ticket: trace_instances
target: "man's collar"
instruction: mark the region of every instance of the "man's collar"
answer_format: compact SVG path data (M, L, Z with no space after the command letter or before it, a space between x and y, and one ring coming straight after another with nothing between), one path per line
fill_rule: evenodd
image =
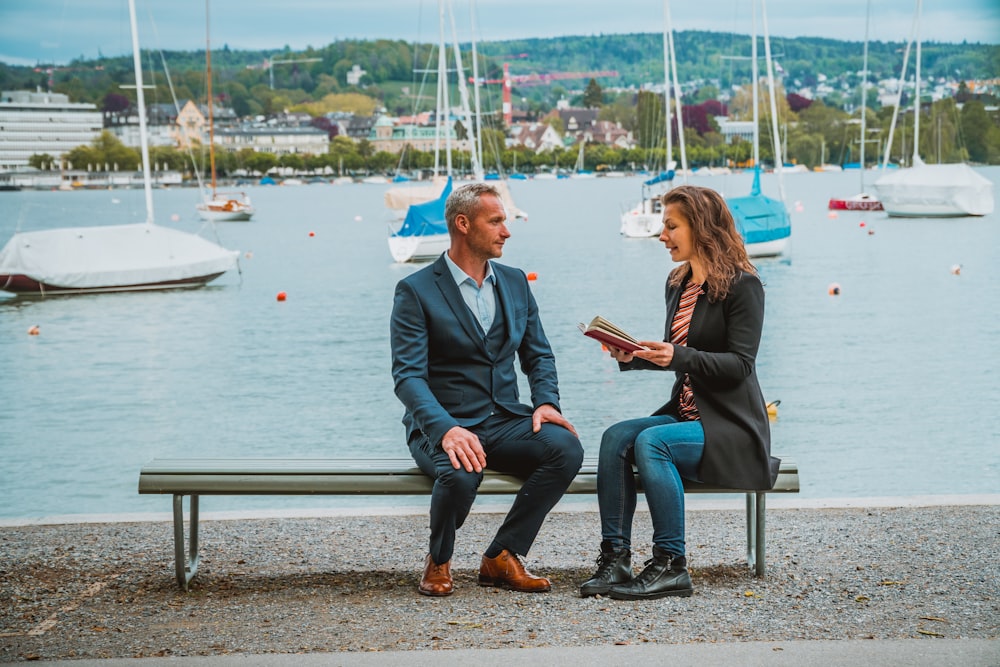
M447 265L456 285L460 285L467 280L472 280L475 284L475 280L470 276L451 259L446 251L444 257ZM495 284L495 277L491 261L487 260L487 265L486 274L484 278L484 284L488 281L493 281Z

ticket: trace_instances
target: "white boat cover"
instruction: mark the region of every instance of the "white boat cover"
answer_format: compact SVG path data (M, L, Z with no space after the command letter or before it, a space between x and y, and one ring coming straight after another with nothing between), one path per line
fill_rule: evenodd
M915 166L894 171L879 178L874 185L885 210L890 216L929 217L962 216L970 215L979 216L991 214L994 209L993 183L964 163L946 164L925 164L919 161Z
M440 196L448 177L435 177L429 185L405 185L388 189L384 195L385 206L391 210L404 212L411 206L436 199ZM510 218L526 220L528 215L516 206L506 182L501 180L488 182L499 191L504 204Z
M149 223L123 225L65 228L15 234L0 252L0 275L24 275L50 286L68 289L91 289L160 284L218 275L234 267L239 251L228 250L197 235Z

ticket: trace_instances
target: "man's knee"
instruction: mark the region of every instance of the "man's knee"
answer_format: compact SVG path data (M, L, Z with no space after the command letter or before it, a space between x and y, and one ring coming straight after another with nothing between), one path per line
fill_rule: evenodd
M475 496L483 477L483 473L469 472L462 468L456 469L450 466L439 468L436 480L437 484L447 489L450 494L458 495Z

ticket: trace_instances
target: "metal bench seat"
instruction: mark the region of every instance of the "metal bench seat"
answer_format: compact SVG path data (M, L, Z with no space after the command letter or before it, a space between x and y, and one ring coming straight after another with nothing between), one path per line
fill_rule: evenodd
M422 473L410 458L291 459L251 458L185 458L181 459L153 459L140 470L138 490L139 494L168 494L173 496L173 508L176 576L179 585L186 590L197 571L199 560L198 526L199 522L199 495L425 495L432 491L433 480ZM758 577L765 574L765 497L767 493L794 493L799 491L798 468L792 460L782 459L779 476L774 488L766 491L722 488L709 485L685 482L685 491L689 493L745 494L747 518L747 561ZM519 477L487 470L479 490L480 494L516 494L524 481ZM566 492L569 494L596 494L597 458L588 458ZM189 496L189 538L185 540L183 496ZM185 557L185 541L188 547Z

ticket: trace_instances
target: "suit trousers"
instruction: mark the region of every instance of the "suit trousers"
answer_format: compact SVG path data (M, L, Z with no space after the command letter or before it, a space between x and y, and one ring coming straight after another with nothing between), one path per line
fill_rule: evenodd
M579 439L570 431L554 424L543 423L538 433L532 432L532 418L505 414L494 414L478 425L468 429L478 436L485 452L487 469L517 475L525 480L493 541L511 552L522 556L527 554L548 513L561 498L582 465L583 449ZM442 564L450 560L453 554L456 532L464 523L470 511L484 473L468 472L463 468L455 469L440 444L431 444L426 437L419 435L410 442L411 454L420 469L435 480L430 503L430 554L435 563Z

